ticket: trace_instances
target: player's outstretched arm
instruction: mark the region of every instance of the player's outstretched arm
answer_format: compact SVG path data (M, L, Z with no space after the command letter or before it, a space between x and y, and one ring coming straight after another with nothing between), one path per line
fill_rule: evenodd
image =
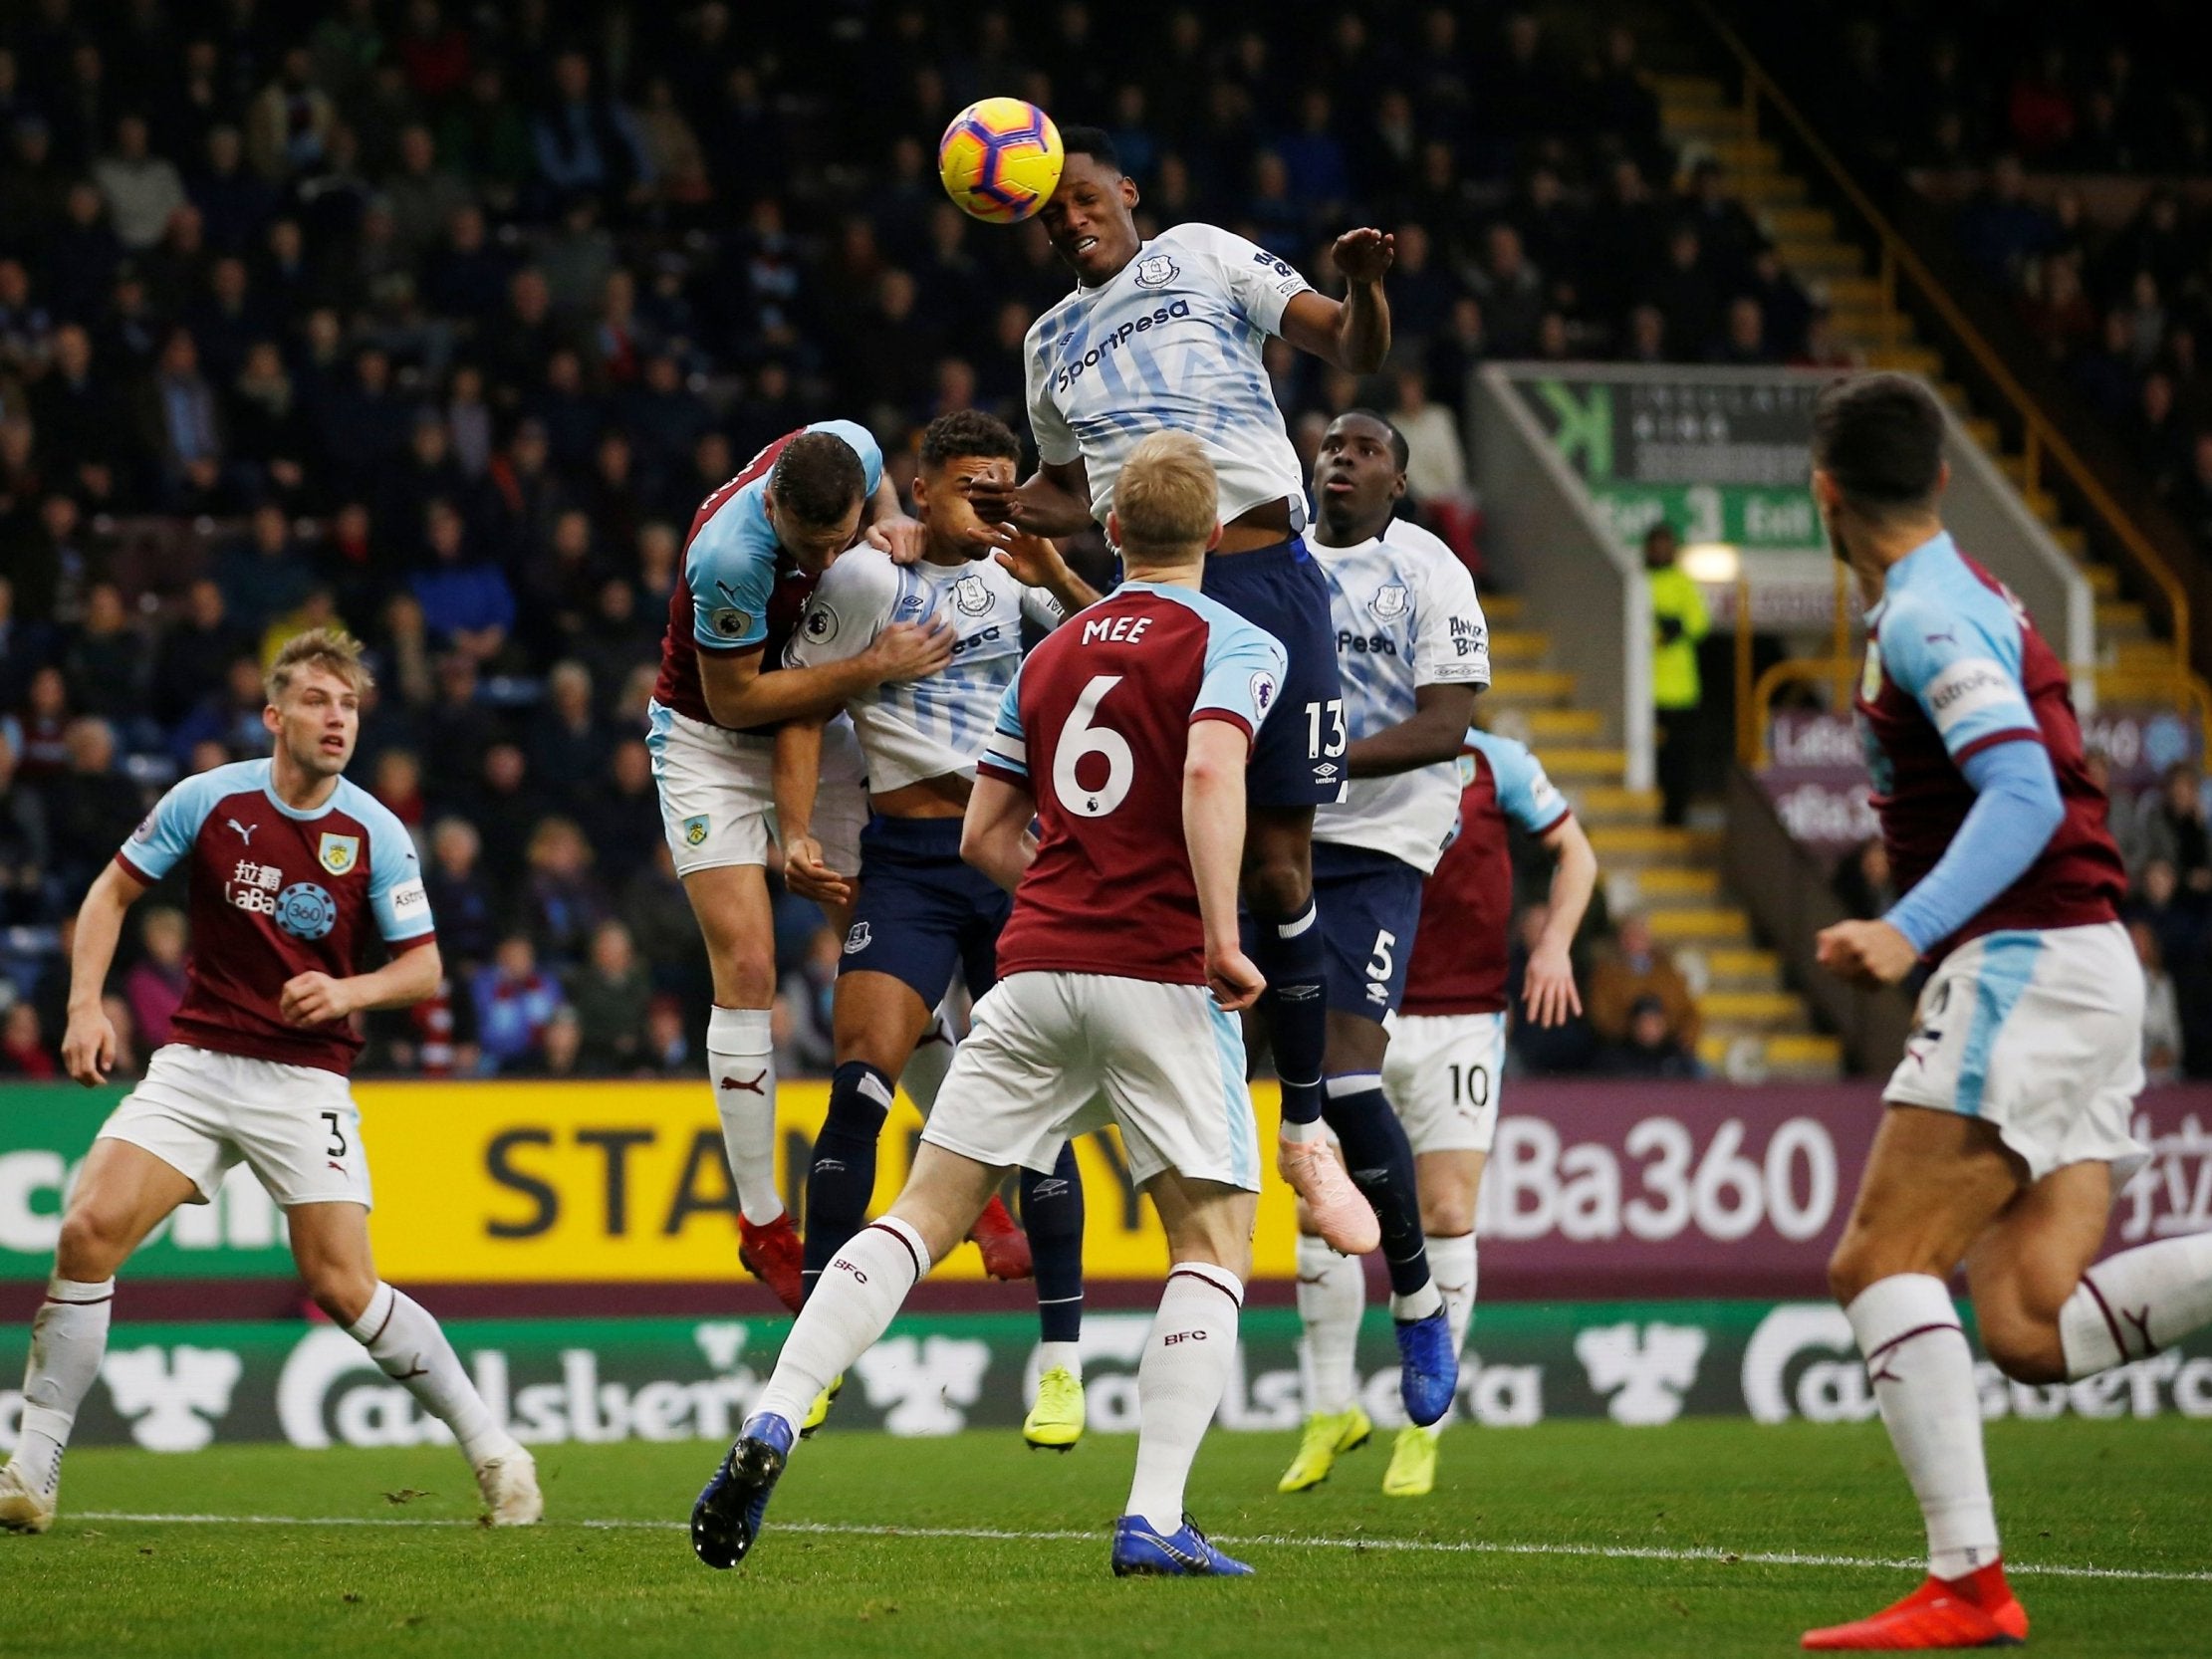
M1476 686L1462 683L1430 683L1415 687L1415 713L1407 719L1350 744L1345 755L1349 776L1356 779L1396 775L1455 758L1460 751L1473 715Z
M1033 476L1017 485L977 481L968 490L975 512L987 525L1010 524L1029 534L1047 538L1064 538L1080 534L1093 522L1087 470L1080 460L1069 462L1044 462Z
M1036 842L1028 829L1035 815L1035 802L1030 792L988 771L978 772L962 824L961 858L1009 892L1014 890L1036 853Z
M830 869L823 860L822 845L810 830L818 793L824 724L819 720L788 722L777 734L774 747L773 790L785 861L785 880L791 892L819 903L843 906L852 903L855 894L849 875Z
M435 994L443 978L442 959L434 940L407 948L395 945L396 955L382 967L368 973L341 978L318 972L302 973L286 983L280 996L279 1011L288 1024L303 1028L318 1026L359 1013L415 1006Z
M1218 1005L1232 1013L1252 1005L1266 987L1264 977L1242 951L1238 915L1238 890L1245 832L1245 774L1251 742L1243 727L1223 719L1201 719L1190 727L1182 789L1183 824L1204 934L1208 980Z
M112 861L94 881L79 910L72 959L72 975L62 1056L67 1074L88 1087L104 1082L117 1051L117 1034L101 1003L125 912L147 888Z
M700 652L701 687L710 714L718 726L740 730L795 719L826 719L850 699L883 683L923 678L947 665L958 635L948 622L934 616L923 623L899 623L886 628L864 652L839 662L762 674L760 653L733 655Z
M1293 297L1284 311L1281 335L1290 344L1350 372L1365 374L1380 368L1391 344L1391 321L1382 279L1394 259L1394 238L1369 226L1345 232L1333 246L1333 260L1348 282L1346 298L1341 302L1309 290Z
M1582 1013L1582 1003L1574 978L1570 952L1595 890L1598 866L1594 850L1579 822L1570 815L1539 838L1556 860L1550 891L1550 916L1543 933L1532 952L1525 977L1525 1006L1529 1019L1538 1026L1557 1026Z
M1011 525L991 526L997 533L995 561L1026 587L1045 591L1061 607L1065 617L1098 602L1102 595L1071 569L1054 542Z

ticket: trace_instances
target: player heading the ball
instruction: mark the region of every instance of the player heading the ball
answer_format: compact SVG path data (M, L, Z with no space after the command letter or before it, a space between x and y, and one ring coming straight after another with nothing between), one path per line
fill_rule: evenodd
M1149 434L1169 429L1194 435L1218 476L1222 535L1203 572L1204 593L1283 642L1289 661L1280 693L1289 710L1259 734L1247 777L1250 820L1242 892L1254 919L1253 950L1274 991L1263 1009L1283 1089L1284 1136L1277 1164L1335 1248L1358 1253L1375 1248L1377 1222L1322 1144L1325 963L1313 897L1312 844L1314 808L1338 799L1346 781L1344 704L1327 588L1301 536L1307 517L1302 471L1261 357L1270 335L1351 372L1372 372L1387 355L1391 329L1381 281L1394 255L1391 238L1375 228L1351 229L1334 243L1333 259L1349 285L1342 302L1319 293L1287 262L1241 237L1207 224L1178 224L1146 242L1136 230L1137 183L1121 171L1111 140L1097 127L1063 126L1061 181L1040 215L1054 248L1079 286L1034 324L1024 344L1026 395L1041 467L1019 486L974 493L981 516L1052 538L1108 522L1124 465ZM1418 1218L1408 1191L1391 1231L1419 1238ZM1426 1279L1425 1261L1406 1268Z
M1007 692L965 814L961 854L1016 895L997 950L998 985L983 999L924 1132L909 1182L887 1215L847 1242L815 1289L738 1440L696 1502L692 1547L709 1566L732 1567L750 1550L810 1400L881 1335L912 1288L961 1236L1010 1167L1048 1171L1068 1137L1112 1121L1121 1129L1131 1174L1152 1198L1169 1240L1172 1268L1137 1369L1140 1427L1134 1483L1110 1550L1116 1574L1243 1574L1251 1570L1212 1547L1182 1512L1187 1471L1233 1370L1261 1164L1238 1012L1265 988L1240 945L1235 884L1243 847L1245 764L1277 701L1286 659L1280 643L1198 592L1207 550L1218 538L1214 473L1191 437L1161 433L1131 451L1110 525L1129 580L1036 646Z

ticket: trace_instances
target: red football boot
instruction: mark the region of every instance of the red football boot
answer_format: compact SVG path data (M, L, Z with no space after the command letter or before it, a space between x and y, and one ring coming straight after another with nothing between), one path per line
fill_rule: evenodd
M795 1314L801 1310L804 1299L802 1242L787 1212L765 1226L756 1226L740 1216L740 1263L762 1283Z
M1915 1592L1875 1615L1853 1623L1807 1631L1801 1645L1808 1650L1914 1650L2017 1646L2025 1644L2029 1628L2028 1615L2005 1581L2000 1561L1962 1578L1948 1581L1931 1575Z
M1031 1247L1025 1232L1015 1221L1000 1198L994 1194L966 1237L978 1246L987 1276L1000 1281L1026 1280L1033 1277L1034 1267Z

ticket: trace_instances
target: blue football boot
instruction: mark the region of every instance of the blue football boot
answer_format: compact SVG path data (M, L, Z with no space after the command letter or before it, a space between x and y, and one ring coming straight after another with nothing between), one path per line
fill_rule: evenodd
M795 1437L792 1425L780 1416L764 1413L751 1418L694 1505L690 1529L692 1546L701 1562L718 1569L732 1568L745 1557L758 1538L768 1501L784 1469Z
M1115 1522L1110 1562L1115 1576L1147 1575L1170 1576L1252 1576L1254 1568L1217 1550L1185 1514L1180 1529L1166 1536L1157 1532L1141 1517L1126 1514Z
M1442 1309L1419 1319L1394 1321L1394 1334L1401 1357L1400 1397L1410 1422L1425 1427L1440 1421L1450 1408L1457 1387L1458 1367L1446 1316Z

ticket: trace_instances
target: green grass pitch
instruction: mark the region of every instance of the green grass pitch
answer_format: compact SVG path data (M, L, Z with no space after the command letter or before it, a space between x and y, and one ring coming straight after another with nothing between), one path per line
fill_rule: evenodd
M740 1654L772 1659L1134 1655L1696 1656L1792 1653L1802 1627L1866 1614L1916 1582L1919 1522L1879 1427L1769 1427L1702 1419L1651 1431L1586 1423L1447 1433L1439 1491L1426 1502L1383 1499L1384 1438L1343 1461L1325 1488L1287 1499L1272 1488L1293 1447L1289 1435L1215 1434L1202 1452L1190 1500L1198 1521L1259 1568L1245 1581L1116 1581L1107 1574L1106 1532L1126 1491L1133 1441L1095 1435L1068 1458L1029 1453L1006 1431L919 1442L833 1431L797 1452L752 1560L727 1575L697 1565L679 1526L718 1449L704 1444L557 1446L539 1452L551 1525L524 1533L479 1530L467 1472L450 1449L311 1452L254 1446L175 1456L88 1448L69 1459L63 1522L46 1538L0 1538L0 1654L45 1656L472 1655L472 1659ZM2044 1654L2169 1656L2212 1651L2212 1443L2203 1424L2172 1420L1992 1424L1990 1454L2017 1581ZM161 1516L311 1518L327 1524L139 1519Z

